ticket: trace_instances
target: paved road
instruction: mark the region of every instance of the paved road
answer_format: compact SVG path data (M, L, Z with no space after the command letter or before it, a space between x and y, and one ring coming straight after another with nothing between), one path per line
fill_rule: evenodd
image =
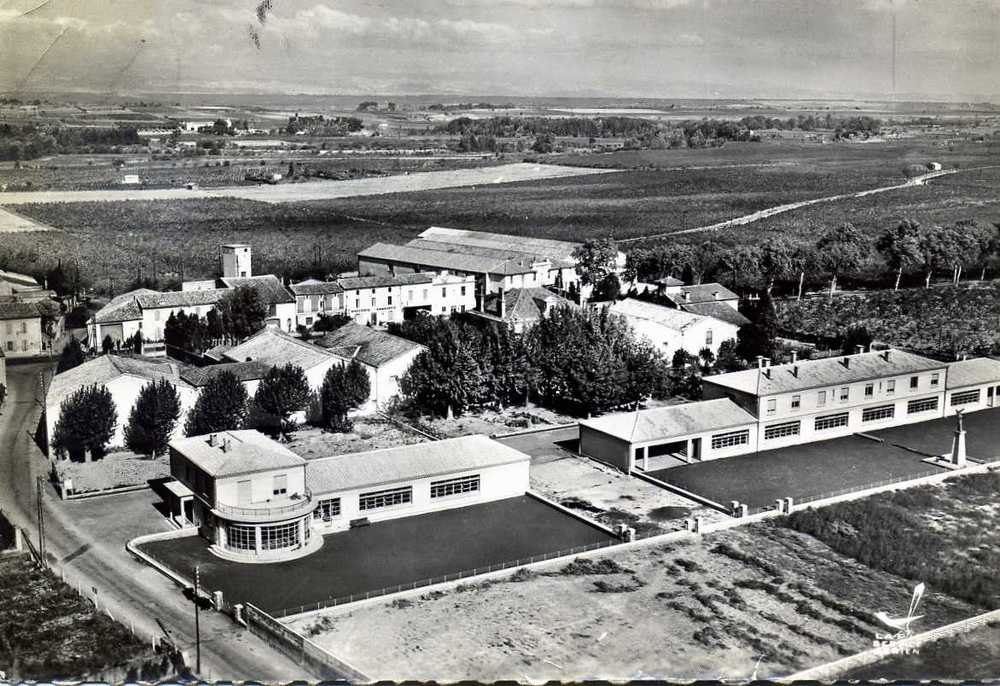
M138 633L162 635L156 623L157 618L165 624L176 644L194 661L193 609L173 584L159 573L134 559L124 550L124 542L133 536L168 528L166 523L152 508L156 499L150 491L63 503L51 489L45 496L46 556L65 572L67 581L86 590L98 588L97 598L120 622L133 622ZM8 364L8 397L0 418L0 507L20 526L31 533L37 531L35 477L46 473L48 463L30 436L42 411L36 399L39 373L51 370L51 363ZM209 679L252 679L268 682L287 681L294 678L317 678L220 614L205 611L201 615L202 647L202 676Z
M580 436L579 425L575 423L571 425L527 433L513 435L508 437L498 436L495 440L531 456L533 464L542 464L573 456Z

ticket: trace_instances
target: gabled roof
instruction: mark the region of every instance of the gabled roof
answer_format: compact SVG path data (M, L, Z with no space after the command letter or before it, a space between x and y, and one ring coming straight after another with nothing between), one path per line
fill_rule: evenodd
M412 273L410 274L389 275L387 274L338 278L338 282L344 291L366 288L390 287L408 285L428 284L434 282L434 273Z
M724 302L713 302L693 303L688 303L681 306L682 310L695 314L714 318L739 327L750 323L750 320L740 313L730 305Z
M627 298L610 305L610 311L615 314L621 315L627 318L648 321L681 333L692 325L705 321L704 317L677 309L635 299Z
M519 264L510 260L464 254L460 252L450 252L444 249L428 249L405 245L378 243L358 252L359 259L369 258L399 263L410 264L439 269L477 273L490 273L499 275L528 273L533 271L530 265Z
M932 370L943 370L948 364L899 350L893 349L886 351L867 352L846 356L839 356L816 360L807 360L757 369L758 368L703 377L703 383L709 383L758 396L845 384L873 379L911 374Z
M177 308L187 308L196 306L215 305L232 291L226 288L215 289L159 292L153 291L137 295L136 300L142 309Z
M560 295L542 287L527 287L525 288L509 289L500 294L494 294L487 297L486 307L488 311L482 313L499 321L510 322L519 321L527 323L535 322L543 316L543 311L550 307L568 306L576 308L576 304ZM504 297L504 317L499 316L499 297Z
M302 466L306 464L305 460L277 442L254 430L232 430L206 435L177 439L170 442L169 447L182 455L207 474L216 478L242 475L256 472ZM209 444L210 436L214 436L214 445Z
M655 280L654 283L667 287L677 287L684 286L684 281L675 277L669 275Z
M569 260L581 243L575 242L472 230L432 226L419 234L419 238L425 240L474 247L484 247L543 255L555 259Z
M262 302L268 305L295 302L295 298L275 275L269 274L247 277L235 277L221 278L220 282L231 288L246 286L254 289Z
M19 273L0 269L0 281L7 281L16 290L25 288L38 290L43 287L34 277Z
M313 340L318 345L336 352L338 356L355 358L370 366L379 367L401 357L424 349L420 344L355 322L349 322L335 330Z
M338 294L343 292L343 288L335 281L322 281L314 279L308 279L308 280L293 284L288 288L297 296Z
M175 362L160 358L129 357L113 355L103 355L54 376L47 391L47 404L52 404L60 401L80 388L96 384L105 385L122 376L132 376L147 380L157 380L164 378L172 382L175 386L189 388L189 384L180 377L183 367ZM120 422L127 422L127 416L121 416L129 408L118 408Z
M681 286L678 292L667 293L666 297L679 305L732 300L738 300L739 296L719 283Z
M223 353L224 358L237 362L255 361L271 366L279 366L291 363L305 370L309 370L334 358L333 354L322 348L294 337L275 328L269 327L258 332L240 344Z
M39 308L40 302L36 301L26 302L14 300L15 301L0 302L0 320L28 319L39 318L48 311Z
M983 357L954 362L948 365L946 384L946 389L960 388L994 382L1000 382L1000 360Z
M444 440L309 460L306 466L307 483L315 495L368 487L374 487L424 478L462 473L471 473L484 468L530 461L528 455L479 434Z
M574 266L575 263L568 258L556 257L546 253L530 250L530 246L521 245L517 248L504 248L481 245L453 244L444 242L421 239L409 240L406 245L414 247L435 250L441 250L449 252L505 260L512 260L519 264L529 265L537 263L549 262L553 267L565 268Z
M113 298L103 307L93 315L94 321L99 324L141 320L142 316L141 309L137 301L137 296L150 294L157 295L157 291L143 288L119 295Z
M755 417L728 398L723 398L630 412L617 413L581 421L580 425L608 434L625 441L636 443L654 440L667 440L689 435L756 423Z
M200 387L207 385L210 380L225 372L233 374L240 382L263 379L272 366L259 361L251 361L249 362L238 362L217 364L200 367L189 367L181 372L181 377L193 386Z

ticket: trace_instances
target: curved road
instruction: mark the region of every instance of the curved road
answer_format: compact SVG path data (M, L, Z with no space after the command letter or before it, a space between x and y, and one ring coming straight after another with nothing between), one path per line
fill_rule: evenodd
M618 240L619 244L666 237L670 236L707 231L715 231L736 226L743 226L773 216L816 204L863 197L911 187L924 185L928 181L942 176L965 172L996 168L1000 165L990 165L980 167L961 169L938 170L912 178L903 183L856 192L829 196L779 205L729 220L709 225Z
M156 620L165 624L174 642L185 654L193 669L194 657L193 606L173 583L126 552L123 544L135 535L170 528L153 507L158 498L148 490L128 494L62 502L49 486L44 496L46 557L64 571L67 582L94 598L93 588L101 605L127 626L132 622L139 634L163 636ZM37 543L35 476L46 474L48 462L31 437L41 412L39 374L51 374L52 362L9 363L8 368L8 396L0 415L0 508ZM201 612L202 677L211 680L255 680L274 683L299 678L312 680L318 678L218 612Z

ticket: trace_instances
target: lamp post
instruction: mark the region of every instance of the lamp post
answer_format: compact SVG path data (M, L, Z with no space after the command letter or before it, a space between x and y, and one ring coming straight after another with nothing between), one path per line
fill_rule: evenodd
M199 566L196 565L194 571L194 594L195 616L196 652L196 675L200 675L201 671L200 638L200 618L199 595L199 589L200 573Z

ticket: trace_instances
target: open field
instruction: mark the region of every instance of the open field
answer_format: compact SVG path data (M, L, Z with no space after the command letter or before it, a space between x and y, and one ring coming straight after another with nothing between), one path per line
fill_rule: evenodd
M586 545L601 544L614 539L607 533L534 498L524 496L381 522L324 536L323 548L302 559L270 564L249 564L225 561L209 553L206 541L198 536L143 544L144 551L184 574L197 561L205 589L222 590L228 602L251 602L270 613L299 612L302 606L423 580Z
M910 588L905 581L840 557L812 538L776 527L753 526L709 536L697 543L622 550L601 560L549 566L545 573L519 573L501 581L470 584L408 600L331 611L296 621L293 626L375 679L411 678L450 681L473 677L483 680L512 679L532 681L598 678L749 678L759 658L759 678L774 677L869 648L878 625L871 612L909 600ZM970 606L932 591L925 604L927 626L937 626L974 613Z
M78 679L91 672L122 663L148 652L149 647L126 629L95 609L91 604L48 570L40 570L27 554L7 554L0 557L0 637L0 669L13 681L24 679L50 680L56 678Z
M777 498L791 497L798 503L846 492L889 481L900 481L938 473L943 470L921 461L923 457L889 443L883 444L864 438L853 435L728 458L684 465L651 472L650 476L710 499L726 507L734 500L747 504L752 511L773 506ZM909 436L916 438L914 428L911 424Z
M338 199L350 197L415 192L458 187L471 187L607 173L611 170L523 163L514 163L500 166L400 174L373 178L336 181L318 180L305 183L283 183L275 185L248 185L198 189L170 188L160 189L124 188L113 190L91 190L0 193L0 205L72 202L95 202L125 200L172 200L184 198L236 198L271 203L281 203Z
M170 475L169 457L165 456L150 458L126 451L110 452L100 460L83 463L66 460L59 460L54 463L61 480L71 479L73 491L79 493L103 490L126 486L146 485L150 480L161 479Z
M354 431L343 433L327 432L315 427L303 426L293 433L291 440L286 444L287 448L306 459L310 459L342 454L353 453L424 442L426 439L412 432L404 430L386 420L375 417L361 417L354 419Z
M0 234L4 234L22 232L29 232L48 231L52 230L50 227L35 221L28 219L10 211L0 208Z

